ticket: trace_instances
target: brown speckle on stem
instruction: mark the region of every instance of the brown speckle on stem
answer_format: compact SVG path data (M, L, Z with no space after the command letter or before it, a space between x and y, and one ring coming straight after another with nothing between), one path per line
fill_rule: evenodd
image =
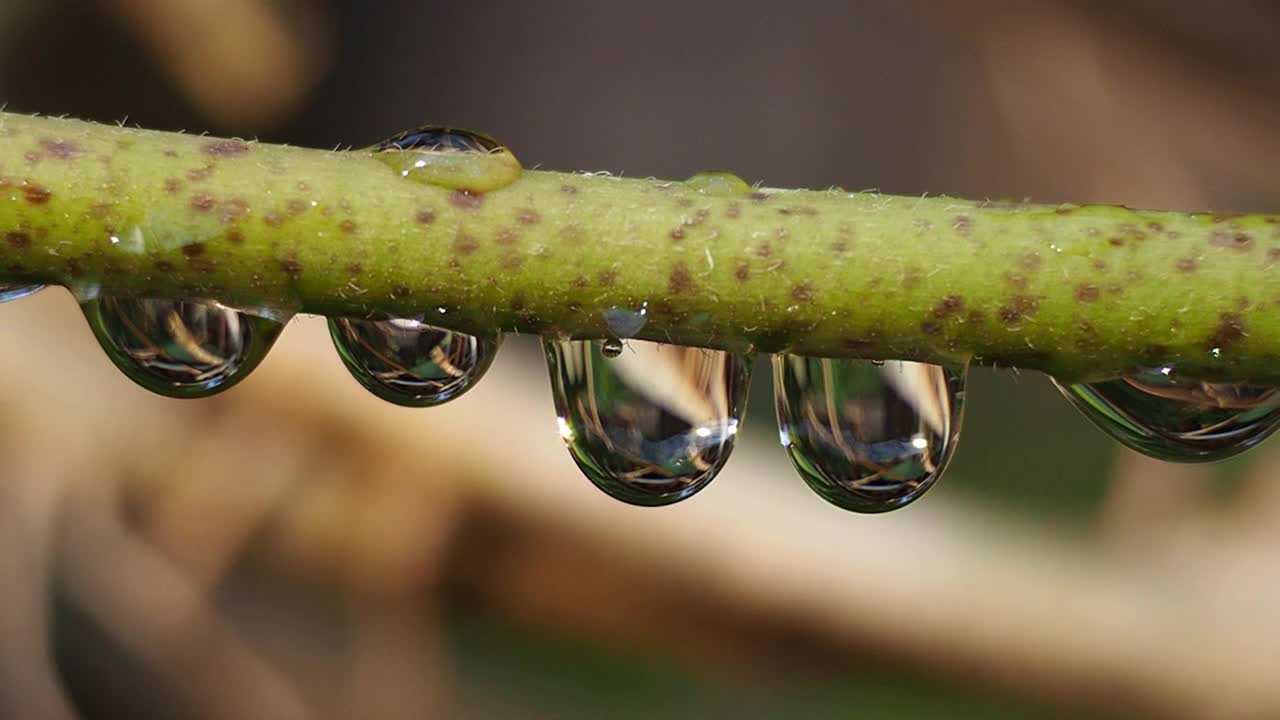
M735 277L738 282L746 282L750 280L751 276L751 271L749 262L744 260L738 259L735 264Z
M922 334L929 335L937 335L941 330L941 326L938 322L931 320L926 320L921 322L920 327Z
M40 141L40 145L50 157L59 160L67 161L74 160L80 157L82 153L80 146L76 142L68 140L51 138L47 138Z
M401 285L393 288L391 294L394 299L403 299L408 297L411 293L411 288Z
M1253 241L1252 236L1247 233L1241 232L1217 231L1210 234L1210 243L1213 245L1243 252L1251 250L1253 246Z
M346 273L353 275L358 275L363 273L364 269L362 264L358 262L352 262L345 267Z
M1208 349L1223 351L1230 349L1236 345L1248 335L1247 326L1243 318L1239 313L1232 312L1220 313L1218 324L1207 342Z
M485 195L481 193L475 193L464 190L455 190L449 194L449 203L455 207L464 210L475 210L481 207L484 203L485 199Z
M812 287L807 283L794 286L791 291L791 298L798 303L809 303L814 299L815 293Z
M687 265L683 262L678 261L673 266L668 279L668 288L670 292L677 294L691 290L693 286L693 281Z
M514 245L518 239L518 234L511 228L504 227L499 229L494 236L494 242L498 245L503 247Z
M221 202L219 210L219 220L224 224L229 224L237 220L246 215L249 211L249 205L246 199L239 197L234 197Z
M208 180L213 174L216 166L211 163L209 163L199 168L194 168L187 170L186 175L187 179L191 182L200 182Z
M52 191L39 185L29 182L23 182L22 191L25 201L33 205L43 205L48 203L52 196Z
M570 184L562 184L560 187L560 191L565 194L575 194L578 192L578 188L574 185Z
M597 278L598 284L602 287L609 287L614 285L618 275L617 271L611 269L609 270L600 271Z
M297 199L291 199L286 204L286 212L292 216L298 216L306 212L308 205L303 200Z
M1185 257L1177 259L1176 266L1178 270L1184 273L1190 273L1195 272L1198 268L1198 260L1193 257Z
M939 300L932 310L932 314L934 318L943 319L949 317L961 311L964 307L964 300L960 295L948 295Z
M453 243L453 249L455 254L465 256L473 254L479 247L478 241L473 237L464 232L459 232L456 236Z
M20 250L24 250L30 247L31 243L31 239L29 235L23 232L13 231L4 233L4 238L7 244L16 249Z
M516 218L517 222L524 225L537 225L541 220L541 215L534 208L523 208L517 213Z
M175 194L181 191L183 184L180 179L173 177L168 177L164 182L164 191L169 194Z
M415 216L416 223L427 225L434 223L436 218L436 215L434 211L430 209L422 209L417 212Z
M728 205L725 211L725 216L730 219L738 219L740 216L740 205L736 201L728 204Z
M190 207L195 210L201 212L206 212L210 211L217 205L217 201L213 195L206 193L197 193L190 198Z
M1074 291L1074 296L1079 302L1086 303L1092 303L1097 301L1100 296L1100 290L1098 286L1094 284L1080 284L1075 286Z
M290 278L295 280L300 277L304 269L302 263L294 256L290 256L280 260L280 267Z
M971 217L965 214L956 215L953 222L953 229L961 236L966 238L972 236L973 226L973 222Z
M197 242L182 246L181 251L184 256L188 258L194 258L202 256L206 251L206 246L202 243Z
M1013 325L1019 323L1029 316L1035 314L1039 306L1039 299L1030 296L1018 294L1014 296L1004 305L998 311L1000 319L1005 325Z
M748 199L754 202L761 203L767 201L770 197L768 193L761 192L753 192L747 195Z
M205 154L212 157L227 158L239 157L247 154L251 151L249 144L239 140L216 140L205 144L203 150Z
M230 228L224 234L226 241L234 245L239 245L243 244L244 240L243 234L238 229Z
M683 227L678 227L671 230L669 234L670 238L675 241L682 241L685 237L685 232Z
M346 219L339 223L339 230L344 234L350 235L355 233L358 228L357 223L349 219Z

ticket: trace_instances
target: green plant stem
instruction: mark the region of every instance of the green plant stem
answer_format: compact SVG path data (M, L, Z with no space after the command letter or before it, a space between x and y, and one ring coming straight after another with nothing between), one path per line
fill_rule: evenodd
M703 192L684 183L531 170L489 193L468 193L406 179L367 151L323 151L0 113L0 277L4 282L61 284L79 291L214 299L236 306L347 316L426 314L431 323L462 330L490 327L548 335L608 337L607 310L648 308L638 338L736 350L992 364L1045 370L1069 380L1114 375L1139 364L1171 361L1192 375L1280 382L1280 293L1271 288L1280 271L1280 218L1141 211L1111 206L1051 206L829 191Z

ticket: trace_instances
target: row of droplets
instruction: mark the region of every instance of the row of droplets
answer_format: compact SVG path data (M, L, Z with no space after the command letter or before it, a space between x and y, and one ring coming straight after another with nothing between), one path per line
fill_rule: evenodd
M560 433L577 465L596 486L615 498L637 505L665 505L687 498L708 484L726 463L745 415L751 355L645 341L544 339ZM781 441L798 473L815 492L837 506L860 512L883 512L911 503L937 481L956 447L963 416L965 369L916 362L815 358L783 353L773 357L775 402ZM266 356L287 320L235 309L213 301L169 300L102 295L81 299L83 312L100 344L117 367L144 388L169 397L194 398L220 393L245 378ZM1106 432L1135 450L1166 460L1203 461L1222 459L1255 445L1280 426L1280 398L1274 388L1183 379L1166 367L1143 369L1123 378L1088 384L1059 385L1064 395ZM501 333L477 336L437 327L416 319L328 319L332 340L351 375L375 396L410 408L440 405L463 394L485 374L501 345ZM39 287L0 287L0 302L27 296Z
M707 485L728 459L745 412L751 361L743 354L631 340L647 320L646 304L635 310L612 309L604 316L615 337L607 340L544 340L560 433L585 476L611 496L638 505L665 505L685 499ZM858 512L884 512L918 499L940 477L956 446L963 416L965 369L913 362L815 358L782 353L773 357L775 401L781 440L799 474L823 499ZM87 320L108 356L128 377L147 389L171 397L196 398L223 391L246 377L263 360L288 320L209 302L96 295L79 297ZM1275 388L1181 378L1172 366L1159 366L1100 383L1057 385L1066 397L1103 430L1127 446L1164 460L1205 461L1226 458L1256 444L1280 426L1280 392ZM484 375L500 346L501 334L468 335L414 319L330 318L328 329L342 360L358 382L377 397L412 408L438 405L462 395ZM403 152L425 153L416 163L393 162L407 177L421 170L434 179L426 153L495 153L503 148L483 134L426 126L394 137L372 148L386 157ZM706 192L731 192L746 184L726 174L708 173ZM24 297L41 288L0 286L0 302Z

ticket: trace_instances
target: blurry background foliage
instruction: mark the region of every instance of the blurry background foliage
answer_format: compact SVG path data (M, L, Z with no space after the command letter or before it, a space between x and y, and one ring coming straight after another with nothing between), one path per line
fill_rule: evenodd
M545 374L533 338L510 338L492 372L474 392L446 408L411 412L375 400L346 376L318 321L296 320L260 371L230 394L186 404L148 396L109 366L65 292L50 291L0 312L0 717L759 718L1280 717L1280 562L1280 444L1218 466L1167 466L1119 449L1090 427L1035 373L973 371L964 436L953 467L926 499L899 514L849 516L808 493L777 446L767 364L758 363L746 430L726 470L705 492L676 507L648 511L611 502L577 474L557 435ZM672 177L720 167L769 184L1192 209L1278 211L1274 169L1280 164L1280 8L1265 2L888 1L447 3L424 0L85 0L0 2L0 98L10 109L317 146L366 145L409 126L438 121L493 133L530 165Z

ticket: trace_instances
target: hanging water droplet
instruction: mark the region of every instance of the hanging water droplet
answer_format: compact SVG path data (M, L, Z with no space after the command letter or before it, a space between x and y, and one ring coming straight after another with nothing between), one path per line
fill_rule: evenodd
M1203 462L1225 459L1256 445L1280 427L1280 388L1245 384L1205 382L1180 376L1170 365L1141 369L1128 376L1099 382L1064 385L1053 381L1065 397L1098 427L1124 445L1149 456L1168 461Z
M920 497L940 477L956 446L963 415L965 370L908 361L873 362L862 360L827 359L781 354L773 357L775 395L781 440L799 474L816 493L837 506L858 512L875 513L898 509Z
M632 504L650 506L670 504L691 496L709 483L728 459L745 407L750 368L749 358L728 352L639 341L630 342L630 351L618 357L607 357L602 341L544 340L560 431L577 465L594 484L613 497Z
M425 407L438 405L457 397L472 387L489 368L500 345L501 335L496 331L483 337L452 331L412 319L369 320L345 318L329 318L330 335L344 364L359 383L375 395L394 404L412 407Z
M644 327L648 318L648 302L644 301L635 309L613 306L603 312L603 316L610 331L616 338L627 339L635 337Z
M608 358L616 358L622 354L624 347L623 342L615 338L612 338L601 341L601 353Z
M522 171L520 163L508 149L493 138L479 132L434 125L429 125L400 133L372 147L375 158L393 168L403 177L420 182L449 188L483 193L506 186L518 178Z
M132 380L147 389L162 395L179 398L205 397L226 390L247 376L264 358L284 327L282 322L229 308L217 302L152 299L98 295L82 304L82 309L98 341L111 360Z
M17 300L31 295L44 288L44 285L10 285L0 284L0 303Z

